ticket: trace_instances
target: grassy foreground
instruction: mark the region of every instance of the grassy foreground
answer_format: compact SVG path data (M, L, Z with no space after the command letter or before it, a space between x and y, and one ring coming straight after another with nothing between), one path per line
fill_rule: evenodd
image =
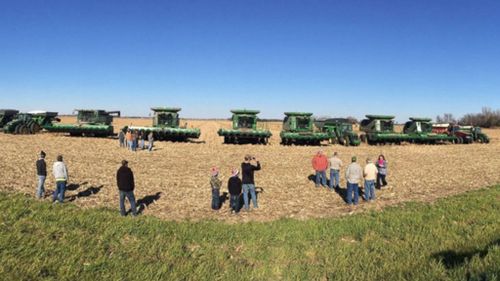
M0 193L0 279L5 280L500 280L500 185L439 201L434 204L409 203L401 207L389 208L382 212L366 213L338 219L314 219L306 221L282 220L269 223L251 223L230 225L219 222L166 222L152 217L120 218L117 211L104 209L82 210L70 204L53 205L18 195Z

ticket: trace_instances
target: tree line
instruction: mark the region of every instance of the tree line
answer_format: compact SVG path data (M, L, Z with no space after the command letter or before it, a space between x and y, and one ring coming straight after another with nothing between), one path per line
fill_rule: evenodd
M436 123L452 123L462 125L470 125L488 128L496 127L500 127L500 109L494 110L488 107L483 107L481 113L469 113L460 118L456 118L450 113L445 113L436 117Z

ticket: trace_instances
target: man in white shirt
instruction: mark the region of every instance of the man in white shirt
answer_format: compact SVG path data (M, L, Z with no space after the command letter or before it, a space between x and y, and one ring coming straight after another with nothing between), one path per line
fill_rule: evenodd
M331 190L335 189L339 190L340 188L340 170L343 164L341 160L338 157L338 153L334 152L333 156L329 159L330 169L330 179L329 186Z
M367 165L364 168L365 190L365 200L368 201L375 200L375 182L377 178L378 170L377 168L370 158L369 157L366 161Z

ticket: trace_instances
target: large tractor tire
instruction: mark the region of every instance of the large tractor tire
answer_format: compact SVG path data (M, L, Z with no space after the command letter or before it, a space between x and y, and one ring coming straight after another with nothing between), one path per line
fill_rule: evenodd
M22 124L18 124L15 128L14 130L14 134L21 134Z
M38 125L38 124L34 122L29 126L30 134L34 134L38 133L41 129L40 125Z

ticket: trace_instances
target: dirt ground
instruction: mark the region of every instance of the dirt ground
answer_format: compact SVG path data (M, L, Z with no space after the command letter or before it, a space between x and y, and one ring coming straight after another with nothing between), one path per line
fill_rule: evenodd
M439 198L500 183L500 130L484 130L491 138L491 144L451 145L404 145L368 146L363 144L359 147L328 146L316 147L279 145L280 122L273 122L262 125L272 131L273 136L269 145L224 145L216 132L221 127L230 128L230 121L184 120L188 127L199 127L202 132L200 139L189 143L156 142L154 152L141 151L133 153L119 147L117 139L107 139L71 137L56 134L44 133L36 135L18 136L0 133L2 148L0 155L0 190L25 193L34 196L37 181L35 165L39 151L44 150L47 154L49 173L57 154L62 154L68 166L71 186L66 193L67 200L83 208L108 207L118 209L118 197L115 175L122 159L127 159L135 174L136 182L136 197L145 208L143 213L170 220L195 220L214 219L232 223L242 221L269 221L281 218L295 218L300 219L341 216L349 213L342 196L322 188L316 188L309 178L313 173L311 162L313 156L320 148L329 155L338 150L344 164L348 164L351 156L356 155L364 163L365 158L385 154L389 164L388 182L391 189L376 191L377 199L375 203L360 203L355 212L381 208L407 201L432 201ZM228 180L231 168L240 166L245 154L252 154L260 159L263 169L256 173L256 184L258 188L259 209L231 216L227 200L220 211L215 212L210 209L211 194L209 184L209 171L212 166L220 167L224 184ZM134 119L118 118L115 122L115 129L128 125L151 125L151 119ZM50 174L46 186L50 194L55 184ZM344 171L342 171L341 187L345 188ZM74 118L63 118L63 122L72 123ZM225 185L222 191L228 191Z

